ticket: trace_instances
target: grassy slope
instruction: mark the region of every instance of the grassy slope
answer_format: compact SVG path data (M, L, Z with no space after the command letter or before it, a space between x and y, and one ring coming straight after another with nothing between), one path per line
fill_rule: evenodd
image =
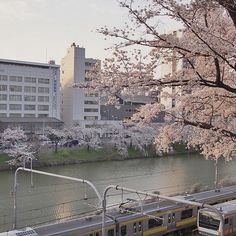
M8 154L0 154L0 165L3 165L7 163L5 162L11 159L6 155Z
M58 162L75 161L88 161L107 160L111 160L118 157L122 158L117 154L117 152L116 151L107 149L103 149L93 150L87 151L87 149L62 149L64 150L60 150L56 153L52 152L40 155L39 161L42 163ZM129 149L129 156L130 158L135 157L140 157L141 155L139 151L131 149L130 151Z
M56 154L53 150L55 149L49 149L45 152L40 154L38 161L40 165L55 164L61 164L77 162L84 161L94 161L105 160L120 159L124 159L126 158L120 156L115 150L111 149L106 149L102 148L97 150L93 150L87 151L87 149L78 149L68 148L66 149L60 149ZM129 156L129 158L136 158L141 157L144 155L139 151L132 148L128 150ZM181 153L186 153L188 152L183 144L175 144L174 148L176 153L176 154ZM8 154L0 154L0 166L7 165L6 160L7 162L10 158L6 155ZM149 156L151 157L156 156L156 155L153 150L149 149Z

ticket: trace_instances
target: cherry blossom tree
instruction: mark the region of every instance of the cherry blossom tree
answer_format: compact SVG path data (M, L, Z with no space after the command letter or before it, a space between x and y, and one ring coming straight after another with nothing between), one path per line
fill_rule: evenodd
M156 134L156 130L148 125L136 126L138 125L110 125L105 127L103 132L109 134L109 139L107 142L111 144L115 147L116 150L121 156L126 157L128 156L128 148L130 147L134 148L139 151L145 156L149 155L148 154L148 149L154 142Z
M232 152L236 149L235 116L236 112L235 108L236 96L235 74L236 70L235 57L236 53L235 6L235 1L206 1L196 0L192 1L158 0L148 0L144 1L134 0L120 1L120 6L128 11L131 22L126 24L124 28L115 28L111 30L105 27L99 31L105 35L118 38L120 42L116 47L113 58L105 61L103 70L97 74L97 80L92 81L88 86L93 89L114 94L121 92L133 94L161 91L163 95L166 87L176 88L175 92L165 92L165 96L175 99L177 106L173 108L168 109L159 103L143 106L134 118L135 122L150 123L162 110L166 111L167 125L162 128L156 140L159 150L168 151L174 142L185 141L188 146L192 146L200 150L208 158L217 159L222 156L228 160L232 158ZM178 22L182 33L163 33L159 23L161 18L168 19L168 23ZM155 71L158 75L160 64L171 64L172 70L160 79L155 79ZM144 57L139 48L149 49L149 53ZM138 49L130 53L126 47Z
M60 141L64 139L65 136L63 131L54 129L49 127L45 130L45 135L49 140L55 144L55 153L58 152L58 145Z
M26 143L22 143L18 145L16 145L14 146L9 149L6 149L4 152L10 157L12 157L12 159L8 161L8 165L9 164L16 167L18 166L22 166L23 165L27 162L31 161L36 158L35 157L34 153L35 154L32 150L32 146Z
M27 139L27 137L22 129L18 128L12 129L8 128L4 130L4 131L1 135L1 142L3 149L11 148L11 147L26 141Z
M84 146L86 147L88 151L91 149L96 149L100 148L102 144L101 140L102 130L99 128L86 128L78 126L74 126L65 131L66 140L77 140L79 145Z
M230 161L236 149L236 55L236 0L211 0L207 1L197 0L188 0L184 1L178 0L119 0L120 7L127 10L130 22L127 22L123 28L117 28L109 29L105 26L99 30L104 36L118 38L118 43L114 46L115 50L112 58L105 60L103 70L93 69L97 76L95 80L89 82L86 87L97 92L114 94L122 92L132 94L142 93L147 94L157 91L161 92L163 97L168 97L176 102L176 106L169 108L158 103L144 105L133 118L134 122L151 123L160 112L165 111L166 117L166 125L160 130L155 142L159 151L169 151L173 143L180 142L185 142L187 146L196 148L207 158L213 159L217 162L221 156ZM179 31L167 33L163 31L163 21L170 25L178 25ZM170 65L170 71L158 79L155 75L159 73L162 65Z
M12 157L12 159L8 161L8 164L15 166L19 166L28 161L31 159L32 161L35 157L34 158L34 153L32 150L32 145L27 142L27 137L24 133L24 131L19 128L12 129L8 128L2 133L1 138L1 142L3 151L10 157Z

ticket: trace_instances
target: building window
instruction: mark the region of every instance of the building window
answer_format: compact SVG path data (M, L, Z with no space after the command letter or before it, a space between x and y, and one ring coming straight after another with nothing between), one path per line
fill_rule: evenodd
M7 99L7 94L0 94L0 101L6 101Z
M161 216L159 219L149 219L148 223L148 227L149 229L161 226L163 224L163 220Z
M22 109L22 105L20 104L10 104L9 107L10 110L21 110Z
M0 113L0 117L7 117L7 114L5 113Z
M38 96L38 102L49 102L49 96Z
M131 101L124 101L124 105L132 105Z
M49 109L49 105L38 105L38 110L41 111L48 111Z
M0 110L7 110L7 104L0 104Z
M22 92L22 86L12 85L11 84L9 88L10 92Z
M85 99L84 104L97 105L98 103L98 101L86 101Z
M22 96L20 95L9 95L9 100L12 101L22 101Z
M85 107L84 112L98 112L98 109L96 108L86 108Z
M38 114L38 117L48 117L50 115L48 114Z
M96 64L89 62L85 62L85 66L86 66L90 67Z
M21 114L19 113L11 113L10 112L9 117L21 117Z
M98 120L98 116L84 116L84 120Z
M39 93L49 93L49 88L47 87L39 87L38 90Z
M7 91L7 85L0 85L0 91Z
M24 97L24 101L33 102L37 101L36 100L36 96L25 95Z
M176 100L174 99L172 99L172 107L173 109L176 105Z
M45 78L38 78L38 83L43 84L49 84L50 82L50 80Z
M7 81L8 80L8 76L6 75L0 75L0 81Z
M24 92L31 93L36 93L36 87L29 86L25 86L24 88Z
M32 77L25 77L24 80L25 83L36 83L36 78Z
M98 93L85 93L85 97L98 97Z
M24 110L35 110L35 105L24 105Z
M22 82L22 77L20 76L10 76L9 79L11 82Z
M31 117L35 117L35 114L24 114L24 117L31 118Z

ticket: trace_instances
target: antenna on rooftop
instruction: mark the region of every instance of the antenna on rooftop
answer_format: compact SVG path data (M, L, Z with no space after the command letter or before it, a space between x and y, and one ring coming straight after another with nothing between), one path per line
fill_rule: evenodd
M48 62L47 53L47 49L46 47L45 56L45 60L46 58L45 62L47 63Z

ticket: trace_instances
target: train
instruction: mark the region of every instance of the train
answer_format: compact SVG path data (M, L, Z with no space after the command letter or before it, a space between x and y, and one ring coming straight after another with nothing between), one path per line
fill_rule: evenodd
M199 210L197 219L197 223L198 231L201 235L208 236L222 235L223 236L236 235L236 200L233 200L215 205L215 208L219 211L220 215L212 209L207 208L203 208Z
M105 236L145 236L188 235L192 235L192 232L197 228L197 217L201 211L199 207L187 205L182 203L167 201L169 200L149 199L143 206L133 205L123 203L117 208L107 212L105 220ZM102 215L98 213L83 217L62 222L39 226L27 229L32 233L27 233L26 229L23 234L11 234L17 236L23 235L36 236L102 236ZM196 202L214 205L231 202L232 200L236 200L236 184L235 186L225 187L216 190L212 190L191 194L187 194L176 196L177 198ZM0 234L0 236L6 236L10 234Z

